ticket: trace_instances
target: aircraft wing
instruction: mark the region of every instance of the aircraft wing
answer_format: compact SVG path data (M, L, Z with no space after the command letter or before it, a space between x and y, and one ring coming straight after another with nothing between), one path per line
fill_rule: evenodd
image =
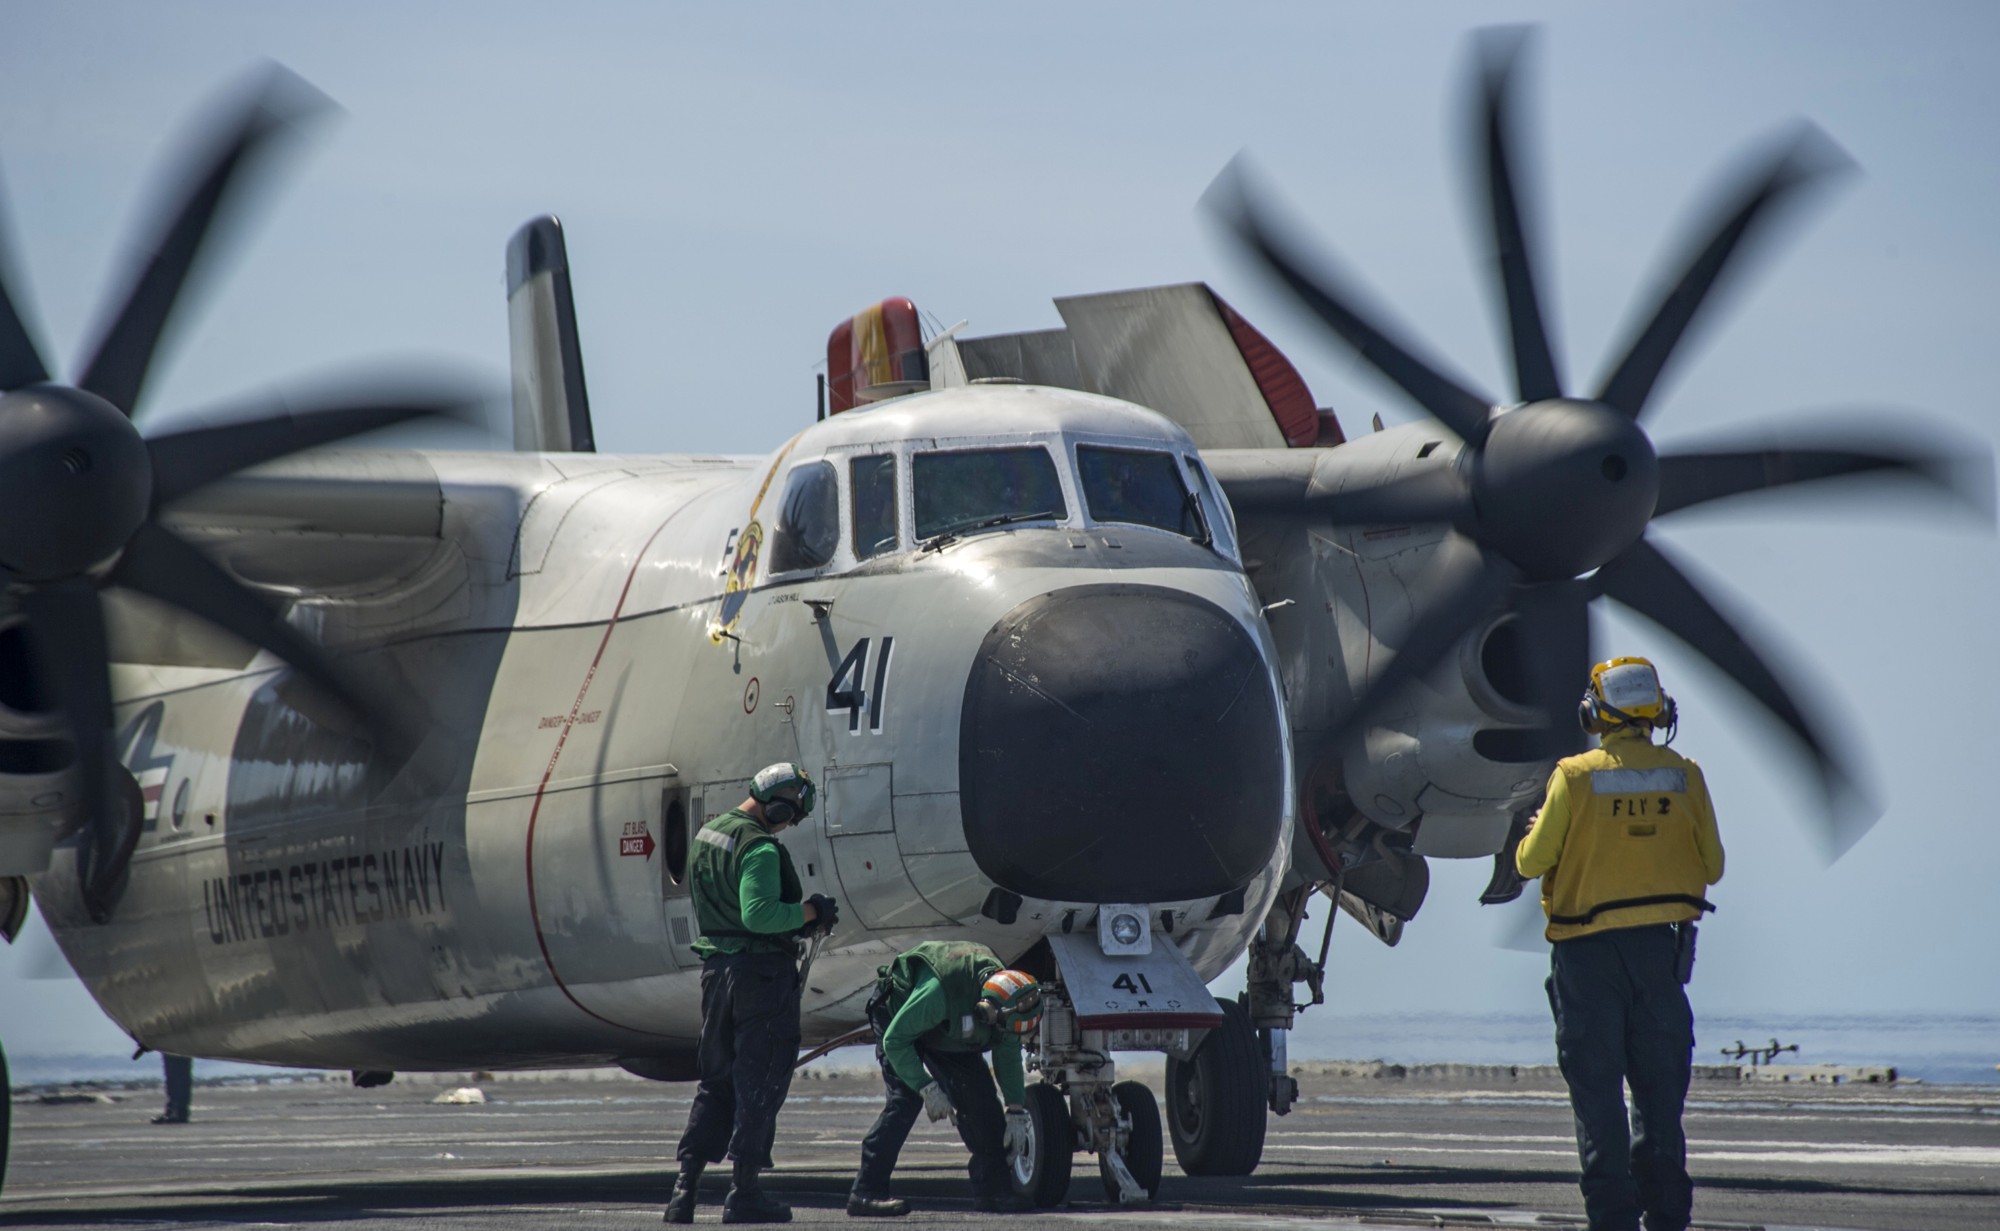
M436 570L442 556L457 554L444 535L444 492L431 462L417 452L318 450L263 465L202 488L171 506L162 517L166 525L219 562L229 572L279 602L382 596ZM108 633L115 662L241 670L255 655L255 648L182 610L125 588L106 591Z

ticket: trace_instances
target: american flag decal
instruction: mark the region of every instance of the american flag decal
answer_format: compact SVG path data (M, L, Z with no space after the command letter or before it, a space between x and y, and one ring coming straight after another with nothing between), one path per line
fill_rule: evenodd
M156 701L139 712L119 735L118 747L122 750L121 759L137 781L142 793L142 830L151 830L156 827L173 762L173 755L156 752L156 743L160 723L164 713L164 702Z

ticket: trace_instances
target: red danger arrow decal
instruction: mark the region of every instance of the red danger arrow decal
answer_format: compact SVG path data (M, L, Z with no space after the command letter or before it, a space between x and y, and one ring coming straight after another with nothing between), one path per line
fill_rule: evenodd
M657 845L649 831L642 828L636 835L628 834L620 839L620 856L640 856L649 860Z

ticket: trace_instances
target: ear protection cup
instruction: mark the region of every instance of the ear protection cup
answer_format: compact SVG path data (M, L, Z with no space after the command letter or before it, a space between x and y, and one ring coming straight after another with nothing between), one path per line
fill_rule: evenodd
M1580 727L1586 734L1603 735L1608 729L1599 710L1594 693L1587 693L1578 705L1577 716Z
M802 816L802 810L795 802L785 796L777 796L763 805L764 817L768 823L775 826L792 825L798 823Z

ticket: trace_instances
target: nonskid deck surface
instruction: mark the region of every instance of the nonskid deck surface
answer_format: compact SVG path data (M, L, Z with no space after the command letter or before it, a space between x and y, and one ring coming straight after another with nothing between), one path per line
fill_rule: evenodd
M438 1105L431 1100L466 1078L404 1077L384 1089L359 1090L341 1080L198 1086L191 1125L152 1127L157 1091L114 1091L111 1101L47 1103L19 1094L0 1226L188 1227L336 1223L349 1229L639 1227L657 1225L691 1088L583 1075L480 1080L484 1105ZM1219 1226L1582 1227L1571 1124L1560 1082L1547 1075L1381 1079L1304 1072L1302 1105L1271 1125L1262 1167L1248 1179L1185 1178L1170 1160L1157 1206L1109 1209L1093 1155L1079 1155L1067 1206L1005 1221L1014 1228L1071 1227L1108 1217L1123 1228ZM2000 1087L1779 1087L1698 1081L1687 1117L1700 1227L1853 1228L1912 1231L1991 1228L2000 1205ZM843 1203L862 1137L879 1106L879 1080L862 1070L801 1076L785 1109L770 1187L795 1206L798 1223L847 1223ZM942 1126L919 1126L905 1151L896 1189L918 1206L905 1225L994 1221L971 1211L961 1144ZM700 1222L717 1221L726 1175L718 1170L705 1190Z

